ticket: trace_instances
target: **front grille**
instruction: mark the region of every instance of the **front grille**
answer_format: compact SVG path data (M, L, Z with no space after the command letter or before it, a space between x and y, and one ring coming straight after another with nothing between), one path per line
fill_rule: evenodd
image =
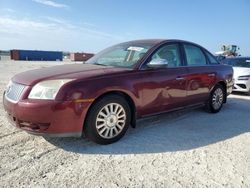
M10 82L7 87L5 94L6 98L11 100L12 101L17 102L20 98L25 88L25 85L20 84L12 82Z
M235 84L238 86L244 89L246 89L246 85L244 84Z

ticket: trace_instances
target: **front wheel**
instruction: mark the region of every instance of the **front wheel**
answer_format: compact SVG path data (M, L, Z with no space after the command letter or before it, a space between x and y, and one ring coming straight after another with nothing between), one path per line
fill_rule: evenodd
M222 107L225 100L226 94L225 96L224 87L222 85L218 84L219 85L216 85L212 91L211 91L209 100L207 102L206 106L206 110L212 113L216 113L220 111Z
M109 95L99 100L93 104L88 114L85 124L84 132L87 138L99 144L110 144L117 141L124 136L129 126L131 116L130 112L130 108L126 100L118 95Z

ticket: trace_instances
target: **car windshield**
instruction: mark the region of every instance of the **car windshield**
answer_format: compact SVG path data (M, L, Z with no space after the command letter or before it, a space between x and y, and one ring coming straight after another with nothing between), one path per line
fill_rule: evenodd
M139 44L133 43L122 43L124 44L119 44L106 49L100 52L86 62L88 64L94 64L106 66L111 66L128 68L132 68L146 53L152 46L148 44L144 44L140 43Z
M229 58L231 59L227 59L223 60L224 64L226 64L230 65L234 67L243 67L250 68L250 58Z

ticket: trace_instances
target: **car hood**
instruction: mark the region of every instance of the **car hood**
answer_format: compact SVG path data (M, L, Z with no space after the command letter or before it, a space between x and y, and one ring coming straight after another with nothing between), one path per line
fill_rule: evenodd
M250 68L240 67L233 67L234 73L234 79L236 79L240 76L250 75Z
M43 80L54 79L84 79L94 77L103 76L108 74L112 74L120 72L125 72L131 70L131 69L113 67L109 66L105 66L89 64L72 64L68 65L62 65L51 67L32 70L20 73L16 75L12 78L12 81L18 83L26 85L33 85Z

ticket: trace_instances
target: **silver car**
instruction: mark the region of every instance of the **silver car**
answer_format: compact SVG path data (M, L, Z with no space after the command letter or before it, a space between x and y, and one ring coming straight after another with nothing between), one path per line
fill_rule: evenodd
M227 64L233 66L234 72L234 80L235 80L234 84L233 91L244 92L249 94L250 96L250 57L236 57L234 58L227 58L222 61L223 64Z

